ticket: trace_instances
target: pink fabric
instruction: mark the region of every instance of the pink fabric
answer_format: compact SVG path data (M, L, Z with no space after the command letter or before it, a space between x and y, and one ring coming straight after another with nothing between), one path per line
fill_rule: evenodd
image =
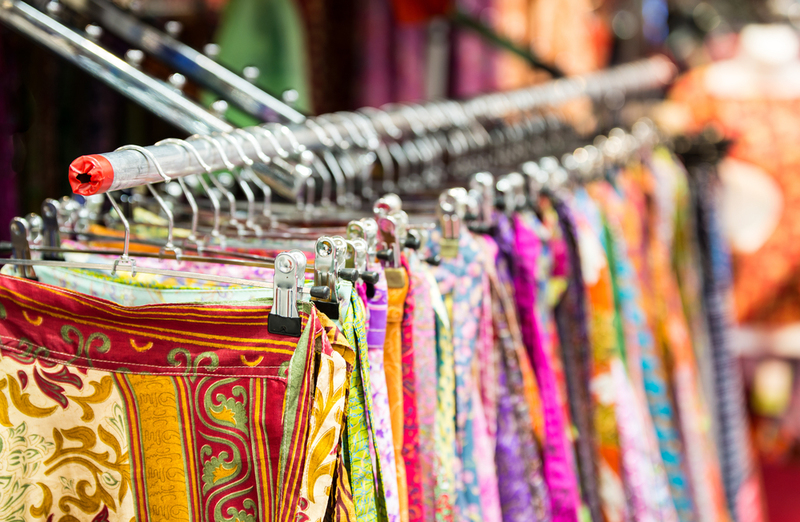
M402 453L406 469L406 479L408 491L408 500L409 522L423 522L424 516L420 475L419 446L419 431L417 407L415 364L414 357L414 289L407 259L403 255L402 260L403 267L409 274L409 288L406 298L404 309L402 325L402 365L403 387L403 444Z
M435 522L436 501L435 488L436 483L435 466L437 456L435 446L437 399L437 355L435 314L431 294L431 285L428 272L428 266L421 261L418 255L412 253L409 257L414 303L414 357L418 422L419 426L420 485L422 494L423 518L425 522Z
M519 217L515 217L515 239L517 268L515 276L516 297L520 315L521 328L524 342L533 362L542 397L545 420L544 473L551 498L553 522L577 522L580 503L570 444L568 439L563 411L559 403L557 385L553 369L544 350L544 327L536 316L535 296L537 291L535 278L537 257L539 252L538 237Z

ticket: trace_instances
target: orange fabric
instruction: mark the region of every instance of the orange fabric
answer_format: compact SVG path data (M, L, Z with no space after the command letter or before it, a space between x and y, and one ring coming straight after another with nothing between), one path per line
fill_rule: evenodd
M688 73L677 82L670 93L671 98L687 107L692 116L688 131L698 131L708 125L716 126L733 144L729 152L729 157L756 165L768 173L779 185L784 198L783 213L777 226L765 244L753 253L733 252L734 274L734 294L737 319L742 322L777 325L800 321L800 301L797 290L800 285L800 149L796 146L800 138L800 100L756 98L740 99L723 99L713 96L705 89L706 68L699 68Z
M390 271L397 271L396 277L386 277L391 285L394 279L402 279L402 286L388 288L388 309L387 314L386 337L384 347L384 367L386 378L396 466L397 470L398 492L400 507L400 516L401 522L409 522L408 501L408 492L405 465L402 453L403 445L403 430L404 422L402 364L402 324L404 305L409 286L408 277L404 269L386 269L387 276Z

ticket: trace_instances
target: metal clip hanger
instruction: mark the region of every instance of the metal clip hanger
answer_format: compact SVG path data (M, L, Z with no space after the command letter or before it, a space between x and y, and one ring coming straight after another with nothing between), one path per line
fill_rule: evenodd
M273 305L268 318L268 331L273 334L284 335L298 337L302 334L302 325L297 305L300 295L298 291L302 286L305 276L306 257L301 251L279 253L275 260L275 267L273 283L274 293Z

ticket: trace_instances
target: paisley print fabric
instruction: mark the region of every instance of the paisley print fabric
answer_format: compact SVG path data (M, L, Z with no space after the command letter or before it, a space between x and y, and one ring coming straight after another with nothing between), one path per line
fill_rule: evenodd
M421 262L418 255L413 254L408 256L414 305L413 325L414 333L414 364L416 388L416 400L419 429L419 448L421 503L423 519L427 522L432 522L435 517L436 496L435 491L435 472L436 450L435 443L437 400L437 374L435 314L432 303L430 274L426 264Z
M235 518L242 520L292 521L304 509L303 490L324 505L324 487L302 472L326 467L324 461L306 464L312 427L315 353L333 354L314 308L302 306L303 335L298 339L268 334L265 319L270 307L260 304L241 306L164 305L128 308L35 282L2 276L0 280L0 327L3 375L0 396L0 421L3 444L3 487L15 493L4 505L27 517L74 517L78 520L183 520Z
M409 269L409 263L407 257L402 255L402 265L408 276L408 288L404 305L402 325L402 371L403 393L403 442L402 453L405 465L408 496L409 522L421 522L424 516L422 502L422 497L419 454L419 426L417 404L417 395L415 365L415 350L414 313L415 304L413 283Z

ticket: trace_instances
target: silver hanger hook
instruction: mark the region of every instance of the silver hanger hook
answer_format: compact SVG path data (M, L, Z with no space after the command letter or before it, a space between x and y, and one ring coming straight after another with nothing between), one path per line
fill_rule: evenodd
M174 216L172 210L168 207L158 191L153 188L151 184L146 184L147 187L152 195L166 215L168 222L168 234L166 244L162 247L162 251L172 251L178 258L181 254L180 249L174 245L173 240ZM162 167L153 154L145 148L135 145L126 145L115 150L117 151L132 150L140 153L155 165L158 173L166 183L172 181L165 173Z
M260 226L256 224L254 220L255 212L255 198L254 193L245 179L240 175L243 169L250 171L254 161L246 155L238 140L228 133L221 135L233 145L245 168L240 167L235 169L232 172L244 194L247 200L247 216L245 225L253 231L258 236L262 236L262 230Z
M262 211L262 215L271 220L271 205L272 191L270 187L262 180L258 176L251 168L245 171L250 180L261 190L264 196L264 202ZM271 158L264 153L257 139L251 133L246 130L239 128L234 131L250 142L256 151L256 155L260 161L266 165L270 165L272 162Z
M298 141L292 129L285 125L278 123L271 123L266 125L280 128L280 132L288 139L293 153L303 166L309 169L309 175L304 183L305 199L305 204L302 203L302 195L298 193L298 198L297 203L298 207L304 206L307 211L313 210L316 191L316 181L313 176L314 165L323 182L323 194L328 196L329 202L330 184L330 175L325 167L321 166L315 155L304 145Z
M351 204L356 200L355 187L356 175L355 168L349 160L347 153L350 147L350 143L344 139L334 123L329 120L327 116L323 115L315 118L320 125L332 139L336 148L340 149L342 154L337 155L330 151L322 155L333 173L336 169L343 175L344 181L345 193L343 202L336 201L341 205ZM337 188L337 199L338 201L338 186Z
M380 158L378 152L380 142L367 125L367 134L362 133L360 127L356 122L362 119L367 120L363 115L342 111L335 114L340 120L350 136L357 146L361 148L363 152L359 155L359 159L361 175L361 193L362 197L372 198L373 193L371 185L372 169L376 160Z
M313 118L309 118L303 123L312 131L323 146L322 155L324 161L315 156L315 165L316 169L323 177L323 189L322 202L323 206L327 206L330 201L331 188L328 173L332 176L336 191L336 204L342 206L346 204L346 181L339 165L331 151L336 145L329 135L325 131Z
M379 121L385 133L394 140L398 140L402 138L403 134L401 130L395 125L390 115L385 111L377 108L369 107L365 107L357 111L366 116L375 128L375 121Z
M235 197L232 192L228 190L216 176L209 175L210 180L214 185L227 199L229 203L230 225L236 227L240 236L243 235L243 230L236 217L237 202ZM225 168L233 175L233 171L236 165L230 162L222 146L216 137L212 137L207 135L195 135L196 139L201 139L210 143L217 151Z
M256 128L258 128L271 144L275 150L278 156L285 159L289 157L289 152L285 150L272 132L265 126L260 126Z
M178 177L177 181L191 209L192 213L191 228L188 240L194 242L198 250L202 249L202 242L198 239L197 232L199 217L199 211L197 203L194 196L188 188L183 177ZM180 146L187 149L186 144L183 139L169 138L160 141L155 144L157 146L168 144Z
M120 264L130 266L132 277L135 277L136 273L136 260L130 257L129 256L129 245L131 232L129 223L110 192L106 192L106 196L109 201L116 212L122 223L124 228L124 234L123 253L114 261L111 274L115 276L117 268Z
M199 175L198 179L203 189L211 202L214 213L214 221L211 236L220 240L223 239L219 232L220 222L220 204L219 200L208 185L203 175ZM182 147L192 155L204 171L210 177L213 172L212 168L205 161L192 143L187 140L181 140L172 138L168 138L158 143L171 143ZM198 241L198 247L200 246Z

